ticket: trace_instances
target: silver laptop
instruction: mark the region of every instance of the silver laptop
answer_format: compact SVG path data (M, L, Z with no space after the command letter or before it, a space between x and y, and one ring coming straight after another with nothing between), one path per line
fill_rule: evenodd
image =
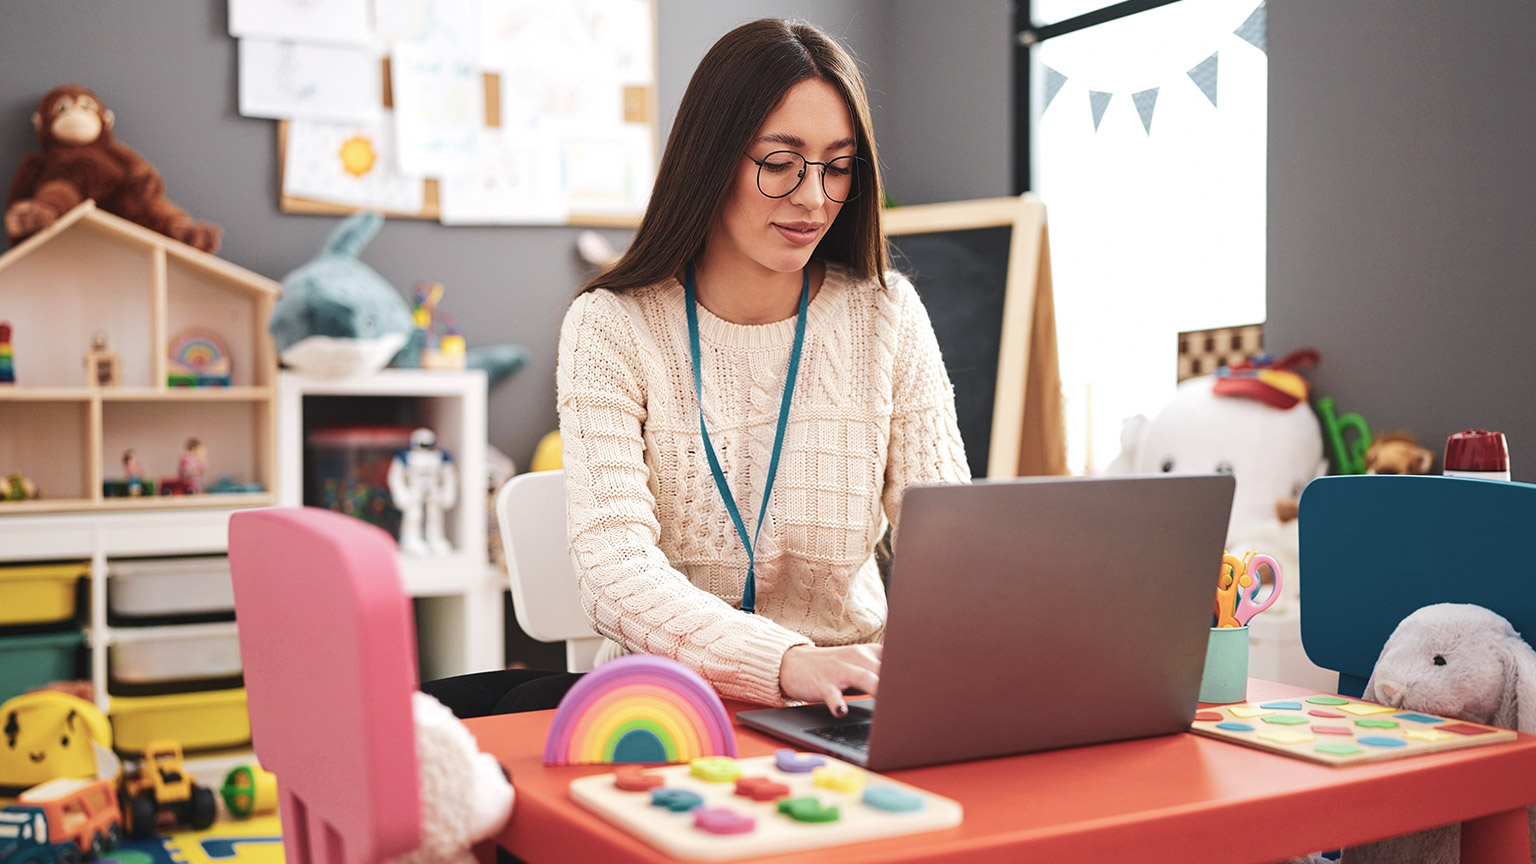
M848 717L834 719L824 705L745 711L736 716L744 724L809 749L881 771L1187 731L1194 715L1235 482L1230 475L1155 475L1106 478L1028 478L909 489L905 494L890 586L878 700L851 699Z

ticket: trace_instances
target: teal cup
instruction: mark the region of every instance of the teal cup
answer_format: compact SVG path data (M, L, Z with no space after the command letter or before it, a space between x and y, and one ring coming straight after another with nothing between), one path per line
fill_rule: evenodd
M1210 628L1204 667L1198 701L1210 703L1232 703L1246 701L1249 658L1249 627L1244 626L1233 628Z

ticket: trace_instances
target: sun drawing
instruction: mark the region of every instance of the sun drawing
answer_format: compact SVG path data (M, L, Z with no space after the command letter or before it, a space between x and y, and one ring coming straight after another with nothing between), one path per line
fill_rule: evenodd
M346 141L339 150L344 170L353 176L360 177L371 171L378 159L370 139L358 136L354 136Z

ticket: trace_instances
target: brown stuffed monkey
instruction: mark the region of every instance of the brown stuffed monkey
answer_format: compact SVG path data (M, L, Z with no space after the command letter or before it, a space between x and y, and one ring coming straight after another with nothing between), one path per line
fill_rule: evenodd
M209 253L218 249L222 232L218 225L193 220L187 213L165 198L163 177L144 157L113 139L114 115L90 89L74 84L54 88L44 96L32 118L40 149L25 156L13 176L4 215L5 229L14 243L51 225L59 216L89 197L105 210Z

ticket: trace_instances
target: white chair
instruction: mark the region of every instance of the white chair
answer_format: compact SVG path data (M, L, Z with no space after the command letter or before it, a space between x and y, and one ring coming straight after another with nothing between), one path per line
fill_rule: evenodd
M523 631L536 640L544 642L565 641L568 672L589 671L603 640L590 626L579 602L576 574L568 550L563 470L524 473L513 477L498 491L495 507L497 520L505 554L516 621Z

